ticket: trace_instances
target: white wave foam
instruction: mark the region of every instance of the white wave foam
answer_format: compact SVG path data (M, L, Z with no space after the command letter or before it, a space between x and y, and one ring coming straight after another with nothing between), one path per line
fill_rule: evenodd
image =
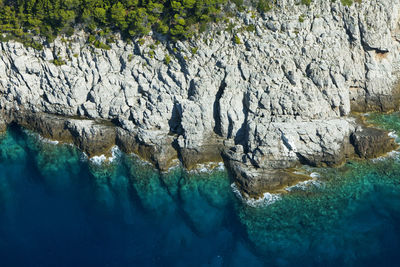
M122 153L122 152L119 148L119 147L115 145L116 146L113 146L111 150L112 154L112 156L110 160L111 162L118 158L119 157L121 157Z
M205 173L211 171L211 170L206 167L208 166L201 164L203 165L200 165L198 169L196 169L194 170L202 173Z
M326 185L321 181L320 181L315 178L313 179L300 182L292 186L286 187L285 190L289 192L301 190L301 191L305 191L313 187L316 188L322 188ZM318 175L319 178L319 174L317 173L312 173L310 176L314 174L314 175Z
M221 171L225 170L225 166L223 162L219 162L218 164L218 168L217 166L216 168Z
M302 171L294 171L293 174L304 175L306 175L306 172Z
M378 157L379 158L372 159L372 162L376 162L384 160L388 158L398 158L400 154L400 151L395 150L388 152L386 155Z
M119 146L113 146L111 150L111 155L110 157L106 157L103 153L103 155L95 156L91 157L90 160L93 164L100 165L106 162L110 163L112 162L120 156L122 152L121 151L118 147Z
M55 140L53 140L46 138L35 132L25 129L23 129L23 132L28 135L32 137L38 138L40 142L52 144L56 145L59 144L59 141Z
M316 178L320 178L320 174L317 172L312 172L310 175L310 177L316 179Z
M39 140L42 142L51 144L55 145L59 144L59 141L55 140L50 140L52 139L45 138L39 135Z
M213 162L208 162L210 163L201 164L197 164L196 168L193 169L188 172L193 173L208 173L212 172L216 170L225 170L225 166L224 166L223 162L217 162L219 163Z
M395 131L391 131L393 132L389 132L388 135L388 136L397 140L398 138L398 136Z
M214 162L210 162L210 163L201 164L197 164L196 167L188 171L190 173L210 173L216 170L220 171L224 171L225 170L225 166L223 162L219 162L218 164ZM167 170L162 173L168 173L180 167L181 167L180 161L176 159L175 161L174 159L172 166Z
M180 167L180 161L178 159L174 159L176 160L173 160L171 165L173 165L167 169L168 170L162 171L162 173L166 173L164 174L171 172ZM143 161L142 159L141 161Z
M176 162L173 166L169 167L167 171L164 171L168 173L169 172L173 171L178 168L179 168L180 164L179 166L179 162L180 161Z
M244 198L242 194L234 182L231 185L232 190L239 199L240 199L246 204L252 207L257 207L268 206L274 203L279 200L281 200L281 194L272 194L267 192L262 195L264 196L257 199L251 198Z
M97 165L101 165L103 163L107 160L107 158L104 154L99 156L94 156L90 158L90 161L95 164Z
M82 152L80 157L80 161L83 162L87 161L89 159L88 155L84 152ZM69 145L68 143L67 145Z

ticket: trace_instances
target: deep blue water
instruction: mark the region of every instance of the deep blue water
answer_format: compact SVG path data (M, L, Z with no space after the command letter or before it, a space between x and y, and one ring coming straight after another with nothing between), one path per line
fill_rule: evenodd
M87 160L81 152L69 145L55 145L41 140L37 136L17 128L10 128L6 134L0 137L0 266L256 266L400 266L400 155L379 160L359 162L353 161L340 168L332 169L301 169L304 173L318 172L320 176L315 183L284 195L273 204L255 207L244 204L232 191L231 182L225 170L217 169L210 172L188 172L180 168L175 168L168 173L160 174L147 164L130 155L119 154L112 163L99 165ZM369 119L387 129L400 130L400 116L395 115L371 115Z

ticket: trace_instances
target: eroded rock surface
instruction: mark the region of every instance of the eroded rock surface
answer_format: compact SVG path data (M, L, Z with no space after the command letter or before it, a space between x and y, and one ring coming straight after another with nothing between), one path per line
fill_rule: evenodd
M362 158L375 158L390 150L394 150L397 146L392 138L388 136L387 132L379 129L361 127L351 135L351 141L354 146L357 155Z
M154 52L150 45L154 43L151 38L145 39L145 44L117 42L108 50L95 49L87 45L84 33L78 33L67 42L58 39L39 52L15 42L0 43L0 103L4 124L16 122L60 138L69 138L90 154L95 154L97 149L102 152L114 143L119 144L124 150L139 153L162 169L167 169L175 157L179 157L187 167L199 162L219 159L222 151L225 161L243 188L251 194L260 183L267 189L285 181L281 172L300 163L315 165L337 165L355 151L350 139L356 128L354 120L348 117L351 111L388 110L398 109L399 92L397 82L400 61L399 0L368 0L345 7L339 2L317 0L312 2L310 7L298 5L292 0L277 0L277 7L261 16L254 16L250 13L237 14L235 31L242 44L234 43L232 33L220 30L217 25L210 31L191 41L155 45ZM57 119L46 121L41 114L50 114L70 118L57 123ZM57 66L50 62L56 57L66 61L66 65ZM166 54L171 55L171 64L164 64ZM243 30L249 25L255 25L255 32ZM107 121L113 124L102 125L99 121Z

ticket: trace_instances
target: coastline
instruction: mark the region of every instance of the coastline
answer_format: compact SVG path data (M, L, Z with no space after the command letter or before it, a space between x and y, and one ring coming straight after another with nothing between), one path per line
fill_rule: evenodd
M346 7L339 2L313 1L309 6L299 5L290 0L280 0L275 8L257 17L250 12L239 12L225 24L235 26L229 31L222 31L217 27L185 41L155 43L150 34L140 41L124 42L120 37L106 49L92 47L87 41L87 33L78 30L70 37L60 36L37 51L14 41L0 42L0 100L1 128L14 123L35 131L45 137L76 145L90 157L100 155L111 156L110 150L115 144L126 153L133 152L162 171L167 170L179 160L188 170L200 163L222 160L241 189L249 195L259 195L266 191L282 187L297 178L284 173L291 168L304 164L312 166L338 166L355 153L362 158L376 157L393 149L393 143L385 132L362 127L351 117L351 112L375 110L382 112L398 109L400 56L399 0L369 0ZM239 43L231 41L234 35L244 41ZM55 59L62 59L62 65L53 64ZM255 31L244 31L249 25Z
M208 173L225 170L230 174L230 169L226 167L224 161L218 161L198 162L192 165L188 168L177 158L171 159L168 165L162 164L164 166L168 166L168 169L159 169L156 164L134 151L126 151L120 148L116 141L105 154L101 154L105 150L98 150L94 147L90 147L93 154L89 155L84 149L86 146L79 147L84 141L77 141L71 137L63 140L56 140L54 136L66 136L70 134L57 132L57 135L52 135L53 132L46 132L42 129L40 130L32 128L26 128L28 134L36 136L39 142L46 143L50 145L71 145L77 148L82 152L85 159L96 166L105 167L109 164L113 164L114 160L123 153L134 156L141 162L150 166L159 172L167 175L172 172L177 168L183 168L189 173ZM293 189L295 191L305 189L308 185L317 186L320 181L318 181L318 174L313 171L304 171L304 167L309 165L299 164L297 166L280 170L279 175L278 183L271 187L270 183L265 187L255 187L256 193L249 193L248 188L244 188L239 185L232 174L230 176L233 182L231 186L234 193L247 204L251 206L269 205L280 199L281 195L290 193ZM352 160L363 161L371 159L374 161L383 159L397 155L398 151L398 142L396 148L386 151L385 148L395 148L390 145L379 151L375 150L369 153L370 157L361 156L354 152L343 161L335 165L325 166L328 168L339 168L347 162ZM394 142L398 136L394 132L379 130L383 141L392 140L389 142ZM365 117L360 115L356 118L362 121L362 127L380 127L375 123L371 122L367 123ZM99 124L100 127L117 127L117 126L105 124ZM311 168L318 167L324 167L324 165L318 166L310 166ZM386 134L389 139L385 139ZM93 142L89 140L84 142ZM202 159L207 157L203 155ZM379 129L373 128L374 131ZM46 115L46 119L50 115ZM53 119L48 121L54 121L54 117ZM93 135L95 139L97 135ZM46 127L43 129L50 129ZM368 116L368 114L363 115Z
M96 266L106 262L115 263L114 258L127 265L132 262L132 254L139 265L146 265L154 255L161 258L157 264L182 262L186 265L209 262L218 255L229 266L249 264L249 254L259 256L262 260L253 265L278 265L284 260L290 265L295 265L305 254L309 265L329 264L340 259L340 265L356 265L371 261L371 254L378 263L384 258L397 263L398 246L393 246L392 240L398 240L398 220L388 218L400 218L399 187L400 162L398 157L377 161L353 161L340 168L320 168L304 167L299 172L311 174L319 171L323 187L308 186L305 190L295 190L270 205L249 206L234 195L226 171L217 170L210 173L190 172L182 168L173 169L168 173L159 173L152 165L133 156L122 153L121 157L111 163L99 166L82 157L83 153L74 146L41 142L36 134L31 135L13 128L1 142L1 183L0 192L2 213L0 223L7 242L1 243L3 253L9 254L2 261L9 262L21 259L22 264L53 265L60 262L61 256L69 266L81 261L80 255ZM85 245L83 249L78 245L89 241L95 247L101 246L94 252ZM74 255L66 254L64 244L69 243ZM60 256L49 258L49 250ZM387 255L388 247L394 251L394 256ZM155 240L164 246L154 247ZM357 254L357 258L349 257L346 261L341 259ZM133 242L140 248L127 246ZM33 257L32 250L35 255L44 255L39 258ZM112 246L103 246L112 240ZM202 257L193 259L201 252ZM383 234L392 239L381 238ZM375 250L378 245L383 250ZM240 248L235 248L239 241Z

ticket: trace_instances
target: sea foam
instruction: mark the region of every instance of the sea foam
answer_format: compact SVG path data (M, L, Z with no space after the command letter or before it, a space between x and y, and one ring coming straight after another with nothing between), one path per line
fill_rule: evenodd
M398 136L395 131L392 131L388 133L388 136L397 140L398 138Z
M52 139L45 138L39 135L39 140L42 142L51 144L55 145L59 144L59 141L55 140L50 140Z
M326 185L323 183L315 178L313 179L300 182L292 186L286 187L285 190L289 192L302 190L300 191L305 191L311 188L322 188ZM315 175L320 175L317 173L315 173ZM312 177L311 175L313 174L309 175Z
M281 200L281 194L277 194L267 193L269 192L264 193L262 197L256 199L254 198L248 198L244 197L240 191L235 183L232 183L231 186L232 190L238 198L244 202L246 204L252 207L257 207L268 206L274 203L279 200Z
M111 156L109 157L107 157L103 154L98 156L94 156L90 158L90 160L93 164L100 165L106 162L111 163L120 156L121 156L121 152L122 153L118 146L113 146L111 150Z
M216 170L222 171L225 170L225 167L223 162L217 162L219 163L213 162L208 162L210 163L198 164L197 164L196 168L193 169L188 172L193 173L210 173Z
M384 160L388 158L398 158L400 154L400 151L396 150L394 150L387 153L387 154L371 160L373 161L371 162L378 162Z
M23 132L29 136L31 136L39 139L40 142L47 143L55 145L59 144L59 141L55 140L52 140L44 137L39 134L29 130L25 129L23 129Z

